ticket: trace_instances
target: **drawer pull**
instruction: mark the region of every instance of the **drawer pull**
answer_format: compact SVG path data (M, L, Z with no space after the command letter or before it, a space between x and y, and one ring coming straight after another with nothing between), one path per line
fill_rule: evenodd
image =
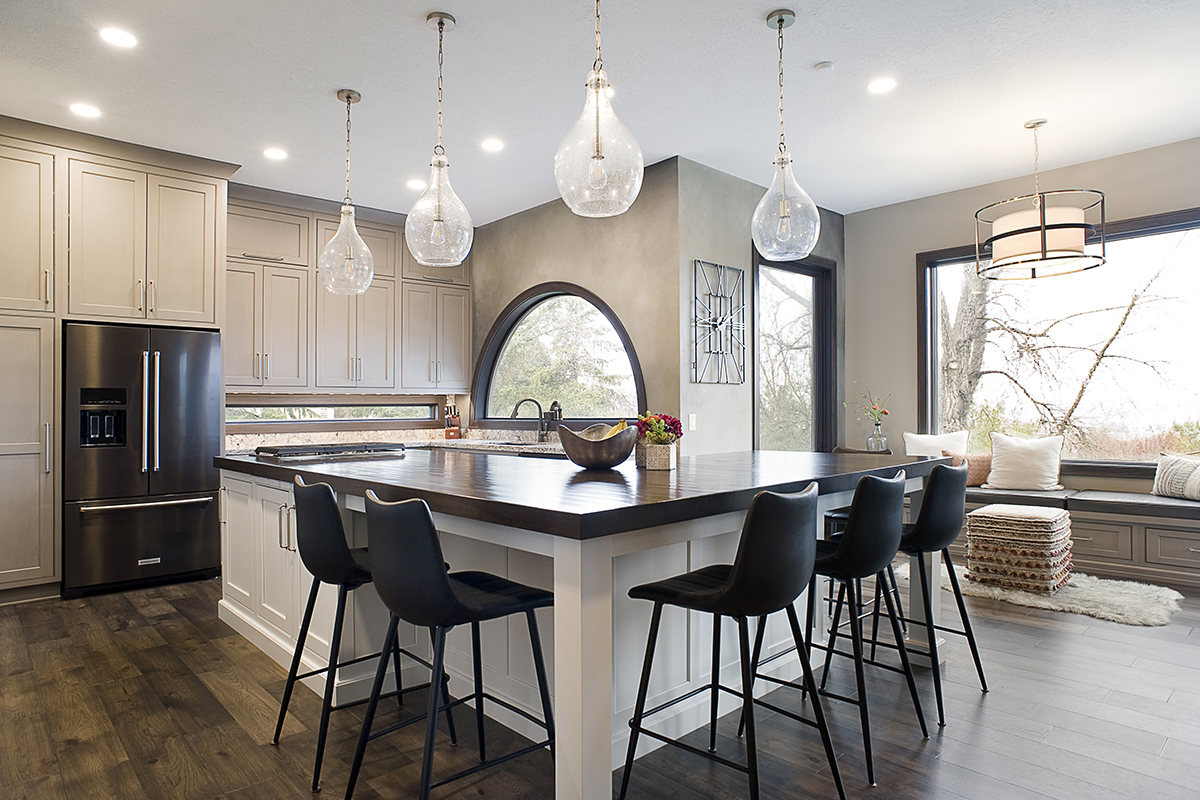
M1200 553L1200 549L1192 547L1189 547L1188 550L1192 553Z
M246 258L258 260L280 262L284 261L284 256L273 256L262 254L257 254L243 251L242 256Z
M1094 537L1078 537L1072 536L1072 541L1086 542L1090 542L1094 541Z

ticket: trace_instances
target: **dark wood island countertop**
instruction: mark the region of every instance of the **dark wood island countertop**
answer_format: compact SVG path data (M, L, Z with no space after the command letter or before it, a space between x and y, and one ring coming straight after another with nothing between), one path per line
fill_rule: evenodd
M361 496L370 488L383 500L424 499L433 511L577 539L586 539L747 509L757 491L798 492L816 479L822 494L852 490L862 475L893 476L898 469L905 469L909 477L925 477L936 464L950 462L946 458L770 451L749 451L682 457L675 471L637 469L631 459L612 470L586 471L569 461L502 454L467 453L441 449L408 449L400 458L294 464L264 463L251 456L225 456L214 459L216 468L290 483L297 473L307 482L326 481L338 492Z

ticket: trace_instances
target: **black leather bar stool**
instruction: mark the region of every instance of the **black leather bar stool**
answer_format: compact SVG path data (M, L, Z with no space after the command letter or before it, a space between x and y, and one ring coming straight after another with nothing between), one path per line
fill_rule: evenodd
M387 695L402 698L403 693L424 689L428 683L404 689L401 681L400 652L428 666L428 662L398 647L393 640L381 652L338 662L348 592L373 581L367 548L350 548L347 543L341 518L332 487L324 482L307 486L297 474L293 491L296 505L298 550L305 567L314 577L291 664L272 744L278 744L296 681L325 672L326 678L311 791L319 791L321 769L331 712L361 704L364 700L333 706L332 697L337 669L379 657L382 671L386 671L389 652L394 667L397 690ZM301 674L298 672L321 583L338 586L338 598L328 666ZM443 692L447 692L448 676L443 673Z
M911 556L917 556L919 580L924 605L926 634L929 645L936 700L940 725L945 725L940 669L936 638L936 630L966 636L983 692L988 691L983 668L949 549L961 531L965 510L967 466L963 464L958 467L943 465L936 466L930 476L916 523L904 526L899 551ZM940 604L940 585L931 589L929 576L923 555L939 551L947 569L963 626L962 630L934 625L931 599L936 596Z
M447 634L454 626L471 624L474 670L474 694L454 701L430 691L428 713L420 718L427 721L421 776L420 800L427 800L431 789L546 746L554 753L554 726L546 674L535 610L553 606L553 593L480 571L448 572L428 505L416 499L393 503L381 502L373 492L368 490L366 507L376 589L391 615L383 649L394 647L399 619L431 630L434 674L443 672ZM526 615L544 717L541 721L526 711L483 691L480 655L480 622L521 613ZM480 763L434 783L432 769L438 714L473 698L478 728ZM489 761L485 755L483 700L490 700L546 729L547 739ZM369 698L345 797L351 799L368 741L416 721L409 720L381 731L371 732L379 694L386 674L386 664L381 663Z
M633 717L630 721L631 733L620 796L625 799L640 733L747 773L751 800L759 798L756 736L753 711L755 703L819 729L839 797L846 799L829 731L802 639L798 618L792 604L811 579L814 559L818 485L814 483L802 492L790 495L761 492L751 501L733 565L717 565L629 589L629 597L654 601L646 654ZM664 604L714 614L712 682L650 710L645 708L655 646ZM814 722L753 696L753 668L749 649L748 620L786 609L803 670L804 686L813 693ZM644 728L645 717L706 691L711 695L709 752ZM723 691L741 698L746 732L747 763L746 767L715 754L718 691ZM738 623L743 691L737 691L719 684L720 650L720 620L727 615Z
M867 475L861 478L856 488L844 531L836 540L818 540L814 574L832 578L840 584L828 643L823 646L810 642L814 610L815 576L810 591L808 625L810 646L827 651L821 686L821 695L853 704L859 708L869 784L875 785L864 664L868 663L904 674L924 737L928 739L928 730L923 715L914 677L890 591L883 593L901 664L900 668L864 657L861 622L864 613L860 580L874 576L877 583L884 581L884 571L897 555L902 529L905 472L899 471L892 479ZM824 691L834 653L853 658L858 697L852 697ZM847 600L852 655L836 649L841 613Z

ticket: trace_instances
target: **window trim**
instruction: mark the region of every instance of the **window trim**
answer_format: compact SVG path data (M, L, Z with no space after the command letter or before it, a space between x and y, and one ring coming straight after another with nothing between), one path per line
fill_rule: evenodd
M224 406L357 406L368 405L395 406L400 405L429 406L435 409L430 419L355 420L351 419L335 420L255 421L225 421L226 434L254 434L346 431L439 429L445 426L436 411L445 400L445 395L343 395L309 394L226 393Z
M576 296L592 305L602 313L616 332L629 359L635 385L637 408L644 411L648 408L646 389L641 366L632 339L614 311L597 295L581 286L569 282L554 281L538 284L528 289L511 301L497 317L485 339L472 381L470 426L483 429L537 430L539 421L527 418L485 417L487 397L496 364L503 346L516 326L533 307L552 297L567 295ZM567 417L559 422L606 422L614 425L619 419Z
M975 256L974 244L919 253L916 255L917 289L918 432L928 433L932 430L934 410L932 399L934 351L935 343L930 335L930 324L933 318L934 286L930 273L937 263ZM1200 206L1106 223L1105 238L1109 242L1200 227ZM1156 468L1155 462L1135 462L1065 459L1061 463L1061 475L1069 476L1152 479Z
M836 398L837 387L836 316L837 300L836 261L818 256L809 256L798 261L776 262L765 259L753 247L753 278L751 316L751 334L754 354L752 376L752 439L754 450L760 449L759 410L758 404L760 377L760 350L758 346L758 320L760 267L764 266L806 275L813 279L815 345L813 355L813 451L818 452L830 452L835 445L837 437Z

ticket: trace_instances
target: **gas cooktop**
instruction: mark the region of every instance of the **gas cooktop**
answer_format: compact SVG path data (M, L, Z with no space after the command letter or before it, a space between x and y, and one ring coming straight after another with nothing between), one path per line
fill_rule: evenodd
M255 449L256 460L274 463L282 463L344 461L389 458L396 458L402 456L405 449L404 443L377 443L318 444L271 446L261 446Z

